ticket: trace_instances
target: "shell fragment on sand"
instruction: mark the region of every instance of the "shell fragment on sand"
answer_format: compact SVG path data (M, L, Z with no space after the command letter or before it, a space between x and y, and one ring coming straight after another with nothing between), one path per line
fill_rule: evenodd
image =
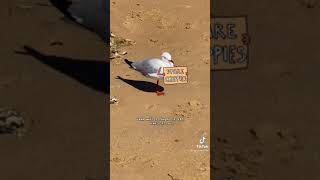
M121 58L120 57L127 54L127 51L122 51L121 53L120 49L124 47L133 45L136 42L132 41L134 40L121 38L117 36L113 33L111 33L110 36L110 55L109 59Z
M115 104L119 102L120 101L116 98L112 96L110 96L110 104Z
M3 108L1 109L0 110L0 134L19 134L19 130L21 130L23 129L25 125L25 121L23 117L17 112L11 109L7 108Z

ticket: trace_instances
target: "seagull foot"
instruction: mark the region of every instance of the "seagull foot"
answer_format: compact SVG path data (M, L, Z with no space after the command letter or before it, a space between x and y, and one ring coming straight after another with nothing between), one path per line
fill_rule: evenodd
M162 96L166 94L163 92L156 91L157 96Z

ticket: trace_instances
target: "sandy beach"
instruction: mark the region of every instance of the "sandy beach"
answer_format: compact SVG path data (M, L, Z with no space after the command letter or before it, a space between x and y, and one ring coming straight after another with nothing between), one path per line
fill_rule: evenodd
M109 115L106 110L107 104L105 97L107 67L105 63L107 59L106 49L101 39L94 34L71 23L66 21L58 10L50 5L46 0L6 0L1 3L0 9L1 27L0 39L2 43L0 50L1 57L0 62L0 108L13 108L21 114L25 120L26 128L25 134L20 137L10 134L1 134L0 139L1 179L6 180L36 179L55 180L83 180L87 177L102 178L105 172L104 159L106 133L107 135L106 121ZM29 47L25 50L23 46Z
M317 1L263 1L255 2L246 0L239 2L227 0L225 1L213 1L211 13L216 16L240 16L245 15L248 19L249 33L251 37L250 52L250 63L247 70L216 72L212 73L213 86L212 90L213 124L211 131L214 138L213 153L213 178L220 180L226 179L241 180L277 180L292 179L299 180L320 178L318 171L320 167L319 159L320 143L316 140L319 135L319 115L318 107L320 86L318 82L319 66L319 51L317 51L319 37L318 32L320 28L319 20L319 6Z
M209 48L210 44L209 33L209 1L205 0L197 1L184 1L180 0L173 2L168 0L156 1L124 0L126 1L111 1L111 32L120 37L134 40L134 45L124 47L121 51L126 51L127 55L111 60L110 67L111 71L110 80L110 88L111 94L119 99L119 103L111 106L111 137L110 141L111 149L111 179L126 180L170 180L174 179L193 180L205 180L210 178L209 151L193 151L203 135L208 139L206 143L210 145L209 139L210 133L210 115L209 111L210 105L209 93L210 81L210 74ZM161 79L160 84L166 94L158 97L154 92L156 81L145 77L128 67L123 60L125 58L134 61L152 57L159 57L164 50L170 52L176 66L188 66L189 75L188 84L164 85ZM148 122L136 120L145 117L158 118L180 118L184 120L168 125L152 125Z

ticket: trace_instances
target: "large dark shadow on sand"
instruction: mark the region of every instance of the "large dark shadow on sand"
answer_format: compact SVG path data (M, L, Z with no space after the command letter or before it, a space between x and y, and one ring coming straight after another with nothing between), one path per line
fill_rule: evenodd
M109 63L107 60L103 60L99 61L95 60L81 60L63 57L53 56L44 54L28 46L24 46L24 51L15 51L19 54L28 55L33 57L39 61L64 74L93 89L105 93L109 93L110 91L109 86L110 82Z
M119 79L135 88L142 91L147 92L155 92L157 87L157 84L151 82L135 80L126 79L119 76L116 78ZM164 88L163 87L159 85L159 88L158 88L160 92L164 91Z

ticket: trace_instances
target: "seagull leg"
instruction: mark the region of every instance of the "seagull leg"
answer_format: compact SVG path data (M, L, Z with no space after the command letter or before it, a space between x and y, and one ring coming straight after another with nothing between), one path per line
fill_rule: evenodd
M159 89L159 80L157 80L156 92L157 96L160 96L166 94L164 92L160 92Z

